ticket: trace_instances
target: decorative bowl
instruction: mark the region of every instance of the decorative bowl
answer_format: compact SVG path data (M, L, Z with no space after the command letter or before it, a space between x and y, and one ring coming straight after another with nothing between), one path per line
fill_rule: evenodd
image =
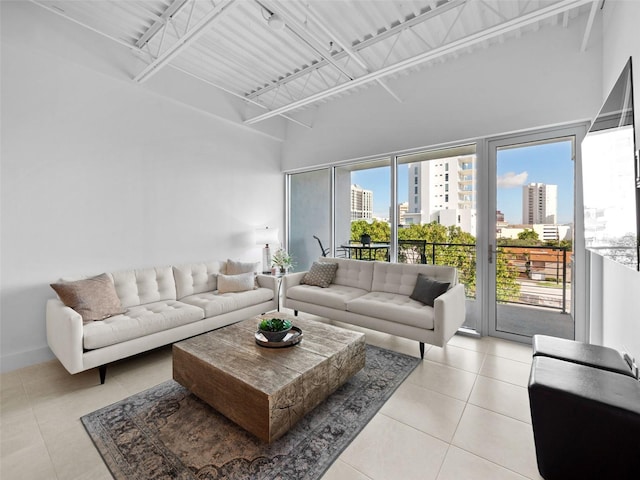
M258 326L258 331L270 342L279 342L283 340L292 328L292 324L290 320L281 318L263 318Z
M278 331L268 331L260 329L259 328L259 332L270 342L281 342L291 330L291 326L289 329Z

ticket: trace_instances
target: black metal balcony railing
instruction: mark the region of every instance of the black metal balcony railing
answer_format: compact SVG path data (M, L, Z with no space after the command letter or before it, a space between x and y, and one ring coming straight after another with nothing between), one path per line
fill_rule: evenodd
M495 252L496 284L496 300L501 303L520 304L560 310L565 314L570 304L571 266L569 262L571 252L566 247L554 246L534 246L500 245ZM400 240L398 247L398 263L425 263L454 266L458 269L460 282L465 285L468 298L476 298L476 244L433 243L420 240Z

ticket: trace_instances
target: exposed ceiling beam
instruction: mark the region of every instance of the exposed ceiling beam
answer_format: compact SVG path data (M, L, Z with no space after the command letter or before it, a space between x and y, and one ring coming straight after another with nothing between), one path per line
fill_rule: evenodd
M141 53L145 53L144 50L138 48L123 40L100 31L88 25L69 16L61 11L39 2L35 0L30 0L30 2L80 26L100 35L123 46L134 50ZM186 70L174 65L169 64L168 67L176 70L193 77L199 80L249 103L253 104L260 108L268 110L268 107L257 101L249 99L245 96L232 91L229 89ZM312 127L286 114L281 114L280 116L292 122L309 129Z
M223 91L229 94L263 109L268 110L267 106L254 100L249 100L244 96L196 74L175 65L169 65L168 67L176 70ZM281 114L282 117L305 128L311 129L312 127L286 114Z
M589 15L582 42L580 50L582 52L586 51L588 41L592 30L596 12L597 12L599 0L592 0L592 4Z
M302 27L284 7L272 1L266 0L255 0L258 5L272 13L276 13L284 20L285 28L309 47L323 59L334 67L339 72L350 80L355 77L350 73L333 58L330 52L326 51L326 46Z
M165 26L169 18L170 18L177 14L186 4L190 0L174 0L161 15L143 34L136 43L137 48L141 48L153 38L153 36L159 32L161 28Z
M372 70L369 67L359 54L355 51L334 32L329 28L324 20L320 18L320 15L313 11L308 4L306 11L309 18L346 53L352 59L368 73ZM375 81L392 96L397 101L401 103L402 101L398 95L379 78Z
M102 36L118 43L128 48L134 49L134 50L139 52L143 51L133 45L121 39L101 31L85 23L75 19L71 17L65 13L61 10L52 7L35 0L28 0L32 3L44 9L70 21L89 30Z
M247 120L246 124L253 124L283 113L299 108L362 85L380 78L397 73L424 63L464 49L474 45L505 34L523 27L562 13L567 10L592 2L594 0L562 0L562 1L529 13L452 42L448 44L409 58L334 87L317 93Z
M203 34L204 34L212 22L227 10L236 0L223 0L207 14L190 30L181 37L172 45L163 52L153 61L137 75L136 75L133 80L140 83L148 79L157 72L190 44L195 41Z
M379 34L366 40L352 46L353 52L358 52L386 39L398 34L403 31L444 13L461 5L469 0L450 0L449 2L410 19L402 23L390 28ZM294 80L329 64L325 59L319 62L302 69L280 80L262 88L248 95L247 98L254 98L277 88L282 84ZM336 60L340 60L349 55L344 51L332 56Z

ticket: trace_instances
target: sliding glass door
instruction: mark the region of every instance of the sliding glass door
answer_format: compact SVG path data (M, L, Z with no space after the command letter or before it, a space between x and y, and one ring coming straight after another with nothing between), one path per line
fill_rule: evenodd
M511 137L489 142L491 172L489 189L492 193L489 212L494 212L489 241L489 334L527 342L536 333L571 339L575 338L575 328L572 307L574 269L575 193L575 162L577 138L576 129L557 129L551 131Z

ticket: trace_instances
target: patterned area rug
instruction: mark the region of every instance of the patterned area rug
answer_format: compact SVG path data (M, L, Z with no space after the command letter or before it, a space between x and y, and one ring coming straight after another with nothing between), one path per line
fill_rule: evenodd
M365 367L299 422L285 435L271 444L264 443L221 415L177 383L171 380L82 417L82 422L115 479L221 479L234 480L289 479L319 479L336 459L419 363L420 359L367 345Z

